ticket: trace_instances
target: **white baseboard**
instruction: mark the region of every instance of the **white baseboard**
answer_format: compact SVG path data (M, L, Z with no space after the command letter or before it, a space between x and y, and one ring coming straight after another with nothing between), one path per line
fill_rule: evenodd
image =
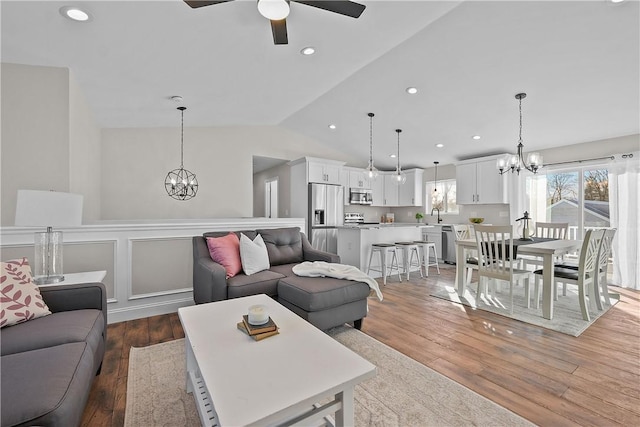
M109 324L158 315L173 313L178 311L178 308L188 306L194 305L194 301L190 295L189 297L166 301L120 308L108 310L107 318Z

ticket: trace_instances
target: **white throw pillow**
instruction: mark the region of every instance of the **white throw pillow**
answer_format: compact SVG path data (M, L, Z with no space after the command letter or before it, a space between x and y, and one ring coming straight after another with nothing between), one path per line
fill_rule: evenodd
M253 241L243 234L240 235L240 251L242 267L245 274L250 275L270 268L268 253L266 246L261 235L259 233Z

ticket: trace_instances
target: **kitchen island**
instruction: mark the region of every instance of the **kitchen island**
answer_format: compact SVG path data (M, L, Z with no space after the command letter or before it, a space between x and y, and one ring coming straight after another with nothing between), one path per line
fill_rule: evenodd
M403 241L411 241L423 239L423 231L435 226L415 223L392 223L390 224L377 224L351 225L343 226L338 228L338 235L337 248L342 264L346 264L354 266L366 273L370 255L371 245L375 243L393 243ZM380 262L379 257L375 257L372 261L372 268L380 270ZM370 277L381 277L381 273L371 270ZM402 257L399 261L401 266L403 262ZM401 250L399 252L401 258L402 256Z

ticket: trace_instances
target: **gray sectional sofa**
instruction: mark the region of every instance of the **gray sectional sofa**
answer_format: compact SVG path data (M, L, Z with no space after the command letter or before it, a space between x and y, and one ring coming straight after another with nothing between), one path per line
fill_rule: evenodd
M340 263L339 256L313 249L306 237L298 228L288 228L233 231L239 236L241 232L252 240L260 233L266 245L271 268L248 276L242 273L227 279L225 268L211 259L205 237L222 237L230 232L212 232L193 237L193 288L195 304L199 304L264 293L272 297L282 304L320 329L324 330L347 323L352 323L359 329L367 312L367 298L371 290L366 283L326 277L317 278L296 276L291 270L294 266L304 261L320 261Z
M75 285L63 285L40 288L41 295L52 314L0 329L1 357L0 363L1 375L1 426L79 426L94 378L99 373L106 347L107 308L105 286L99 282Z

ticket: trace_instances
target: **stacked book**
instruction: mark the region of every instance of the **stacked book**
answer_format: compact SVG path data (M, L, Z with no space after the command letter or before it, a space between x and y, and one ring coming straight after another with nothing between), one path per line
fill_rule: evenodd
M261 340L268 337L279 334L278 328L274 321L270 317L266 323L259 325L253 325L249 323L247 315L243 315L242 321L237 323L237 328L247 334L252 338L257 341Z

